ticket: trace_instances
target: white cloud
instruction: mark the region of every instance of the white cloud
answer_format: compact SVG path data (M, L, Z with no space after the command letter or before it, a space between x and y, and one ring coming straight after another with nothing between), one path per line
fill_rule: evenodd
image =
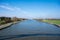
M22 8L14 7L15 10L20 11L21 9Z
M0 8L6 9L10 11L12 11L18 13L27 13L27 12L21 9L22 8L14 7L4 5L0 5Z
M29 13L25 11L20 8L16 7L9 6L8 4L6 5L0 5L0 8L6 9L13 12L14 16L15 14L16 13L21 13L20 16L29 17L31 17L31 14L27 14ZM15 16L20 15L18 14Z
M7 6L1 5L0 4L0 8L3 8L8 10L13 11L14 9Z

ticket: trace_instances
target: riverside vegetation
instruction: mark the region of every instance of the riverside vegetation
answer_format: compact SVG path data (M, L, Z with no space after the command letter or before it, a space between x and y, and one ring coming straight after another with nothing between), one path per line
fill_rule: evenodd
M60 26L60 19L35 19L42 22L44 22L49 23L55 25L56 26Z
M15 24L19 22L20 21L24 20L26 19L14 17L13 18L9 17L0 17L0 29L6 28L7 27L13 24Z

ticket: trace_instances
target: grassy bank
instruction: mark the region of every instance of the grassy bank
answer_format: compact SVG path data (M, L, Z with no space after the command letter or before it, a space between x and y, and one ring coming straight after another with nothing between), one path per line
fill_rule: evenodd
M41 21L46 22L54 24L60 25L60 20L43 20Z
M2 20L4 21L0 21L0 25L4 25L5 24L13 22L11 20L10 22L8 21Z
M14 23L8 23L0 26L0 30L1 30L8 27Z
M11 26L11 25L16 24L22 21L24 20L22 20L20 21L16 21L8 23L4 22L5 21L0 21L0 30L4 29Z
M16 21L16 22L5 23L5 24L0 25L0 30L4 29L14 24L16 24L20 21Z

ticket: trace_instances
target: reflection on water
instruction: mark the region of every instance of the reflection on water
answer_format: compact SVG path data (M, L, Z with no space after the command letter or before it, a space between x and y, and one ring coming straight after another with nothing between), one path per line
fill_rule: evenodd
M19 37L22 36L23 37L23 36L30 36L31 33L31 37L33 35L34 36L34 35L40 35L41 36L43 34L45 36L45 35L48 35L49 36L51 35L52 36L53 35L54 36L54 35L60 36L60 28L57 27L53 25L50 24L44 23L43 22L39 22L35 20L26 20L19 23L11 26L11 27L5 29L0 31L0 38L4 36L8 36L8 35L11 35L12 37ZM21 35L21 34L24 34L24 35ZM12 38L9 36L9 38ZM15 36L12 36L15 35ZM26 34L27 34L27 35ZM28 34L29 34L29 35ZM49 35L48 34L49 34ZM18 36L17 35L18 35Z
M41 36L39 37L44 36L54 36L58 37L56 36L60 37L60 34L22 34L20 35L12 35L4 36L0 36L0 40L8 39L17 38L25 37L32 36Z

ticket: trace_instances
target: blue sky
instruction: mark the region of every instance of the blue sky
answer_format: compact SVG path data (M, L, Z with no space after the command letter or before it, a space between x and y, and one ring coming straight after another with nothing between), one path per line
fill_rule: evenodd
M60 1L58 0L0 0L0 16L14 17L17 16L15 17L24 18L30 18L28 19L35 18L60 18Z

